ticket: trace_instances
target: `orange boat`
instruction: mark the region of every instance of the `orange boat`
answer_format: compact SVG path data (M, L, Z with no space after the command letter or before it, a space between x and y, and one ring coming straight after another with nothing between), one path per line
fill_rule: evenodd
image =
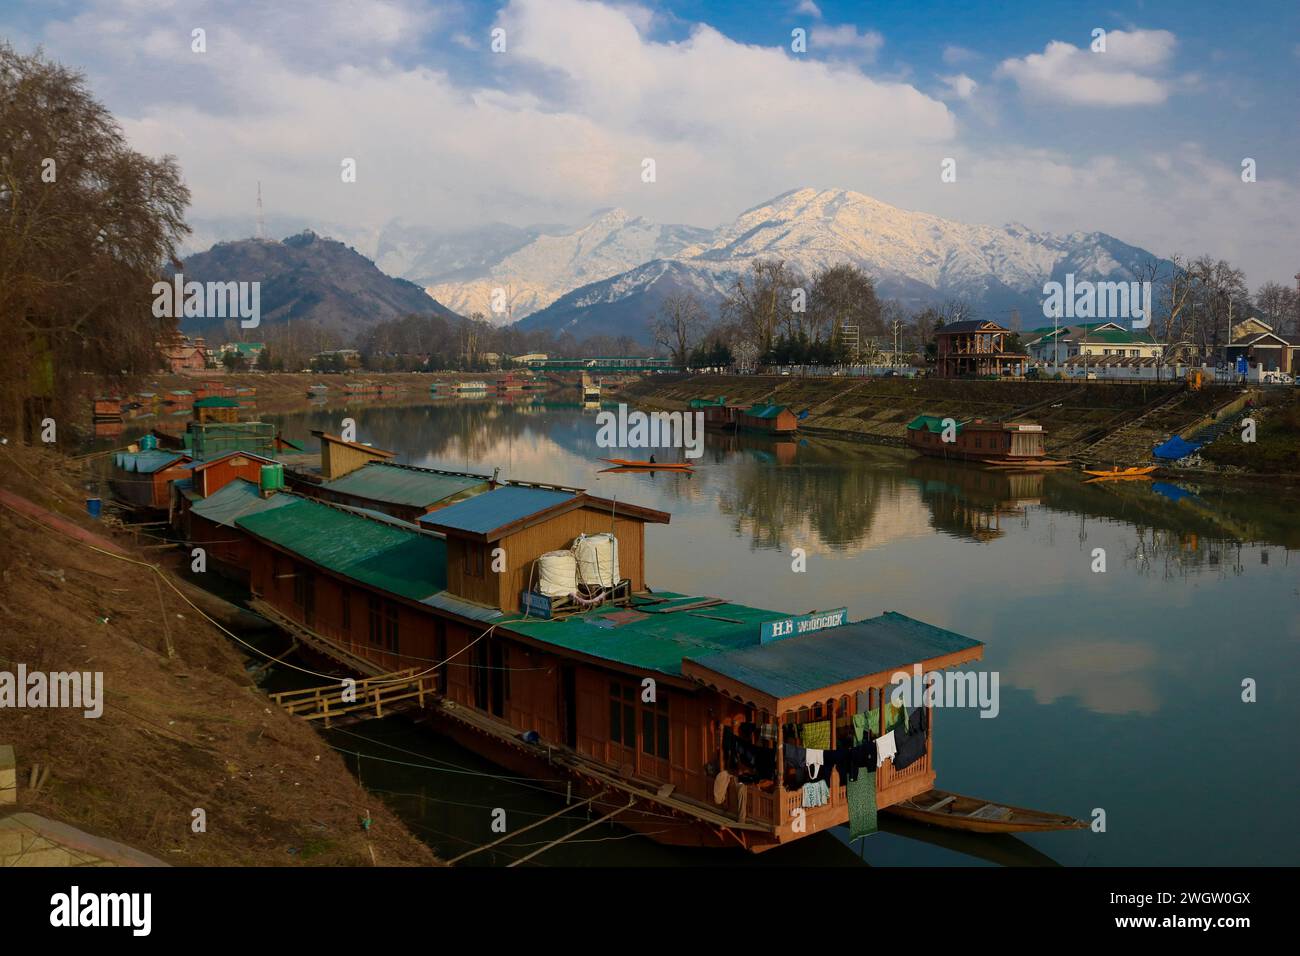
M649 461L602 458L601 461L607 462L616 467L644 469L675 470L693 470L693 465L689 463L674 463L666 462L662 463Z
M1145 467L1131 467L1123 469L1115 467L1109 470L1095 470L1083 469L1085 474L1101 479L1132 478L1145 477L1156 471L1159 466L1147 466Z

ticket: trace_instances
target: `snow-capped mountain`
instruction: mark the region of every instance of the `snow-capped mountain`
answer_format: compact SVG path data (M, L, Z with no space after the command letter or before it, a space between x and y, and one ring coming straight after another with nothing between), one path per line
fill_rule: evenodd
M489 263L482 260L425 285L430 295L462 315L480 312L496 324L509 323L546 307L571 290L625 272L649 261L671 258L694 251L713 237L710 231L686 226L656 224L620 209L602 210L577 229L558 232L534 231L530 238ZM404 277L422 281L411 268L397 272ZM497 297L502 309L493 309L495 290L502 290ZM389 261L381 251L377 261L383 266Z
M880 297L897 299L910 309L958 298L971 302L978 316L1006 322L1017 309L1025 328L1033 328L1041 314L1042 284L1070 273L1093 280L1134 280L1136 267L1153 256L1103 233L1074 233L1064 236L1034 232L1019 224L997 227L964 224L924 213L906 211L850 190L804 188L788 192L741 214L735 221L663 261L648 263L572 291L521 322L521 328L565 329L579 338L594 334L627 335L643 341L661 299L679 288L691 288L709 307L716 307L727 287L757 259L779 258L810 279L821 268L847 262L860 266L875 279ZM442 292L434 296L455 306Z

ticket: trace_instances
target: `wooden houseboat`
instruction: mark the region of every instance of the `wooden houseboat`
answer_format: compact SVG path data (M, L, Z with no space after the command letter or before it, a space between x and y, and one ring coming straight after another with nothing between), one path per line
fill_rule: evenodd
M910 447L926 455L943 458L976 461L992 465L1046 467L1064 466L1069 462L1047 459L1044 443L1045 432L1041 425L1027 422L1003 422L975 419L964 422L932 415L920 415L907 425L907 442ZM950 428L945 430L945 422L950 422Z
M690 400L688 407L690 411L702 412L704 417L704 424L707 429L718 431L735 431L737 426L737 414L741 409L737 406L727 404L724 396L720 396L715 399L699 398Z
M193 403L194 419L200 423L219 422L231 423L239 421L240 403L236 398L214 397L200 398Z
M100 396L93 399L92 412L92 419L94 423L112 423L121 422L123 418L123 400L117 396Z
M190 477L184 466L194 460L191 455L178 451L159 448L154 445L134 452L117 452L114 456L112 475L110 481L116 495L122 502L144 511L168 511L172 500L172 483Z
M810 803L785 744L838 752L850 746L855 714L868 717L873 735L898 731L898 718L882 701L892 674L918 664L927 671L980 659L981 643L894 613L849 624L843 611L801 618L709 597L650 591L644 579L644 525L667 522L668 515L592 497L578 490L506 485L432 513L415 529L305 499L234 519L253 542L249 567L254 606L318 650L370 676L398 671L417 659L445 662L430 676L427 698L433 721L454 739L515 771L548 779L562 773L579 793L627 804L618 821L667 843L766 849L849 821L850 792L873 812L927 793L936 781L930 759L933 719L912 712L917 753L904 768L887 760L872 774L860 771L852 784L834 773L820 801ZM540 602L519 603L535 584L538 559L582 536L612 530L618 541L620 599L561 617L538 616ZM507 570L492 573L493 554L509 555Z
M788 407L770 404L757 404L745 409L737 409L735 413L736 428L743 429L774 435L786 436L796 434L798 427L798 418Z

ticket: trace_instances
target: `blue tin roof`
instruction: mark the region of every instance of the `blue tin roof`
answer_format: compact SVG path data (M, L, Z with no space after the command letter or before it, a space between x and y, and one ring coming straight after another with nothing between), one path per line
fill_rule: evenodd
M438 510L420 518L421 525L443 531L459 532L490 537L492 533L506 526L575 499L579 492L530 487L504 486Z
M787 698L877 674L908 669L913 665L958 652L970 652L973 658L983 642L925 623L895 612L889 612L874 618L808 634L707 655L687 657L692 662L777 699Z

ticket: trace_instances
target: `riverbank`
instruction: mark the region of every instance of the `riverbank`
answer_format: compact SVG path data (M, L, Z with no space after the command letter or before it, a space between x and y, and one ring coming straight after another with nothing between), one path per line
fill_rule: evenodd
M314 404L307 390L313 385L326 385L326 391L314 403L332 407L375 405L389 406L428 403L433 383L478 380L493 382L503 373L414 372L380 373L359 372L351 374L226 372L222 369L184 374L159 374L141 381L131 394L150 393L161 396L172 390L193 390L204 382L218 382L236 388L251 389L253 393L239 396L247 417L254 413L275 414L304 409ZM134 409L125 413L124 422L157 423L164 427L169 422L183 422L190 417L190 410L161 405L153 409ZM385 395L349 396L345 386L362 382L389 387L393 390ZM88 402L74 422L80 430L91 429L92 408ZM106 434L105 425L94 425L95 434Z
M0 709L0 742L15 746L19 782L17 807L126 844L177 865L434 865L438 859L377 798L367 794L335 751L309 726L277 709L250 680L243 655L168 583L187 589L171 572L154 572L161 550L137 549L84 516L80 464L54 452L11 445L0 448L0 487L56 516L42 522L11 501L0 512L0 668L13 673L23 663L29 672L103 672L103 714L87 719L79 709ZM32 767L46 768L49 778L34 789L28 785ZM197 809L206 819L206 832L193 832Z
M1049 455L1107 467L1150 464L1150 448L1175 434L1179 434L1242 396L1237 387L1209 387L1195 391L1174 384L1131 385L1097 382L1012 382L892 378L805 378L782 376L651 376L626 389L627 400L653 409L683 410L693 398L724 396L730 404L774 402L808 414L799 425L802 433L883 444L904 445L907 423L922 414L950 416L958 420L1027 418L1044 426ZM1275 466L1286 461L1283 455L1252 456L1227 448L1226 441L1220 455L1201 475L1212 474L1215 467L1238 473L1259 471L1261 477L1276 477L1289 469ZM1294 394L1276 395L1277 402L1295 404ZM1285 428L1280 426L1277 438L1269 440L1286 444ZM1294 476L1284 476L1300 482L1299 463Z

